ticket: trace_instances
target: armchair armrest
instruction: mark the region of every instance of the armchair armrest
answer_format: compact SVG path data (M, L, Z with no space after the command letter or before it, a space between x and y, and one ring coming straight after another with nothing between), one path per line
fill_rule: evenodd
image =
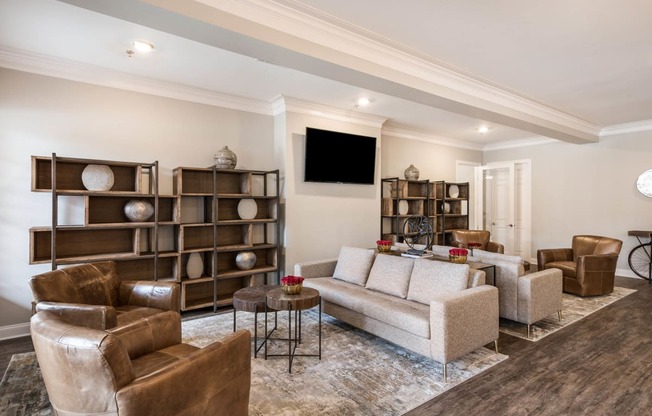
M204 348L199 349L181 361L170 364L153 373L137 379L117 392L116 399L119 408L126 414L142 415L149 414L160 416L169 416L188 413L188 402L197 404L194 413L201 414L203 409L199 404L207 405L211 410L210 403L219 402L219 412L210 415L225 415L246 416L248 412L251 372L251 336L248 330L240 330Z
M180 308L179 284L170 282L131 281L124 281L120 283L119 299L118 301L120 305L130 305L155 308L172 311L179 312Z
M113 306L69 303L43 301L36 303L35 312L46 311L51 312L61 317L67 322L71 324L96 329L106 329L115 327L117 324L117 314Z
M181 332L181 320L178 312L168 311L139 319L126 325L108 331L118 337L128 352L129 356L132 360L149 353L174 345L181 343L182 339Z
M452 295L442 296L430 302L431 344L431 350L432 358L444 364L498 339L499 335L499 314L498 289L492 286L485 285L467 289Z
M537 256L538 270L545 270L545 264L548 263L558 261L573 261L573 252L571 248L559 248L557 249L539 249L537 252Z
M304 262L295 264L294 270L294 274L305 278L328 277L333 276L338 258L332 258L330 259L326 259Z
M518 278L517 294L518 298L517 307L517 321L522 323L531 324L540 320L548 316L553 313L562 309L562 301L563 279L562 271L556 268L552 268L524 275Z
M504 254L504 246L505 245L491 241L487 243L487 246L486 251L492 252L495 253Z

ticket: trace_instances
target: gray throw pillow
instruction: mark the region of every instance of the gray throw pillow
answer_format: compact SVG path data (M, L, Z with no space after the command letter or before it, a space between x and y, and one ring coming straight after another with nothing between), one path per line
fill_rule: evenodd
M367 281L366 288L402 298L407 296L410 277L415 259L392 255L379 254L375 260Z
M374 250L352 247L342 246L333 276L333 278L362 286L366 283L374 258Z
M437 296L451 294L459 292L467 288L469 275L469 264L458 264L426 259L416 259L410 281L407 299L426 304L430 304L430 301Z

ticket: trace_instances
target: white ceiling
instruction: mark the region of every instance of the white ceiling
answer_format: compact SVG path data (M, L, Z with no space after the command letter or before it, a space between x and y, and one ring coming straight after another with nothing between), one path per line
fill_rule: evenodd
M435 140L454 142L464 147L487 149L540 137L550 126L534 117L549 112L557 120L596 134L629 126L648 129L652 112L652 73L652 2L595 0L528 2L520 0L414 0L401 2L370 0L250 0L236 1L201 0L169 3L184 10L165 11L165 0L0 0L0 65L113 86L174 96L184 90L202 98L212 94L262 111L271 111L271 102L281 95L349 111L383 116L394 129ZM348 67L336 56L348 48L347 35L368 41L380 50L417 59L428 70L454 70L453 74L490 98L472 102L461 95L459 107L449 94L443 103L435 90L423 92L413 84L413 68L383 73L392 64L369 66L369 77L359 67ZM308 49L287 21L269 19L268 5L292 16L301 16L311 42ZM157 46L152 55L129 58L126 51L135 38L149 40ZM506 100L521 100L522 108L533 107L535 116L502 108ZM355 108L355 99L367 95L374 101L367 108ZM228 17L223 24L206 13L206 5ZM551 128L549 136L564 139L564 126ZM474 131L482 123L493 127L485 136ZM318 23L330 31L321 44ZM342 38L335 47L327 45L334 33Z

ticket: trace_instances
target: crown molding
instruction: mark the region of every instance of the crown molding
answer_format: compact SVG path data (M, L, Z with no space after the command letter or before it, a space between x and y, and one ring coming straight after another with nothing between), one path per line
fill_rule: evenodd
M395 137L403 139L413 140L459 148L478 151L483 151L483 145L452 139L422 131L402 126L394 125L385 125L382 129L382 135Z
M272 100L272 112L274 116L286 112L290 112L315 116L337 121L345 122L372 127L377 128L381 128L387 119L383 117L357 112L353 110L344 110L291 97L279 95Z
M390 69L403 76L407 75L427 82L439 89L445 89L471 97L476 104L489 103L520 113L526 114L536 120L542 120L597 137L600 130L599 126L545 105L511 91L505 87L471 75L420 52L325 13L295 0L243 0L235 1L213 0L196 0L206 5L281 32L377 65L385 69Z
M536 136L534 137L526 138L522 139L512 140L488 144L483 147L483 151L489 151L510 149L517 148L539 145L555 143L561 142L558 140L549 138L541 136Z
M47 55L19 50L0 45L0 67L97 85L169 98L243 111L267 115L272 115L272 110L268 102L240 97L187 86L180 84L127 74L122 72L103 68L98 66L57 58Z
M604 127L600 132L600 137L604 137L624 134L640 132L647 131L652 131L652 119L620 124Z

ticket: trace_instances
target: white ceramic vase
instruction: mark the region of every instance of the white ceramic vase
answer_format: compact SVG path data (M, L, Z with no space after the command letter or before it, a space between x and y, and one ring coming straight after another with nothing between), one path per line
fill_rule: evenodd
M195 252L190 254L186 268L186 271L188 278L193 279L201 277L203 270L203 261L200 253Z

